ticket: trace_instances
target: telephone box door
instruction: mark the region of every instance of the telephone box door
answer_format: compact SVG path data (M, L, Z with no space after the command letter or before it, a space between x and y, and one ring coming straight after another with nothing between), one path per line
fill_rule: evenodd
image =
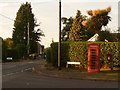
M99 72L100 70L100 44L92 43L93 44L89 44L88 47L88 72Z

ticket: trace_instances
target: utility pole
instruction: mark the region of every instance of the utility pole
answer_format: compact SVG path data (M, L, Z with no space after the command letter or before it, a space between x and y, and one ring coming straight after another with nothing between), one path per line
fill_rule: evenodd
M60 63L61 59L61 0L59 0L59 36L58 49L58 70L61 70L61 64L60 66L61 61Z
M27 52L29 56L29 54L30 43L30 39L29 30L29 21L28 23L27 28L28 32L27 30L28 34L28 38L27 43Z

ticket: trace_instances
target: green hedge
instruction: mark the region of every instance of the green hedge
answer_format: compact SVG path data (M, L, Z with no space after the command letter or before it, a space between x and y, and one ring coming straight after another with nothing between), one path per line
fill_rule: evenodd
M46 56L46 61L50 63L51 61L51 48L49 47L50 48L46 48L45 52Z
M85 68L87 68L87 62L88 58L87 60L88 56L87 58L88 52L87 53L88 48L88 44L92 43L94 42L62 42L61 45L61 66L65 66L67 60L68 61L80 61L82 66ZM113 58L114 66L120 66L120 60L119 56L120 50L119 48L120 42L95 42L93 43L98 43L102 44L100 46L100 58L101 66L105 65L103 64L108 64L109 62L107 60L107 53L110 52L113 54ZM57 66L58 56L58 43L56 42L54 43L52 43L51 46L51 51L49 53L51 52L52 53L48 55L50 55L48 59L50 59L50 63L51 62L53 66Z
M22 56L25 56L27 52L27 47L23 44L17 44L14 48L13 50L16 52L17 59L20 59L24 57Z
M106 60L107 58L106 53L107 55L110 51L113 55L113 60L114 66L120 66L120 57L119 59L120 53L120 47L119 49L120 42L106 42L102 43L99 43L102 45L100 46L101 50L100 48L101 54L100 52L101 56L100 54L100 59L103 65L106 64L110 63Z

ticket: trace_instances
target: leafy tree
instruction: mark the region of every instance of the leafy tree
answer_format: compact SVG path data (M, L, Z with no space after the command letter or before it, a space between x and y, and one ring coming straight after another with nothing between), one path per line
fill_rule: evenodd
M3 41L6 43L7 49L12 49L13 47L13 42L12 38L7 38Z
M71 16L70 18L62 17L62 21L64 26L63 27L63 31L62 29L61 35L62 41L67 41L69 36L69 32L73 22L73 18Z
M14 47L13 51L14 50L15 53L16 51L15 55L16 54L15 56L18 56L15 58L19 59L24 57L27 52L26 53L27 49L26 46L23 44L18 44Z
M109 8L103 9L99 10L101 9L95 10L92 11L92 10L87 11L88 15L92 16L88 19L82 22L83 25L86 26L87 29L89 30L93 30L97 32L101 32L100 31L102 27L103 26L107 26L108 22L111 21L111 17L109 16L108 15L111 10L111 7L107 7Z
M2 57L3 63L6 59L7 55L7 46L5 42L5 41L2 40Z
M107 29L103 31L100 31L99 38L98 36L98 41L105 41L105 39L109 41L109 42L113 42L116 41L115 36L114 34L110 33L110 31L111 30Z
M70 29L69 36L69 40L72 41L82 41L86 40L85 29L86 28L82 25L82 21L86 20L85 19L85 16L81 15L81 13L78 9L76 16L73 21L72 27Z
M29 37L30 45L29 43L30 49L29 48L30 52L30 53L34 53L37 52L37 48L36 44L37 46L36 42L41 40L41 36L44 36L43 32L39 29L35 30L35 27L39 26L39 24L37 24L37 22L34 17L34 14L32 12L31 4L27 2L26 3L21 5L17 13L17 14L14 24L13 36L12 36L13 38L14 46L21 44L25 44L23 45L27 46L28 37L28 33L29 33Z
M86 40L90 39L93 35L94 36L95 33L97 33L93 30L87 30L86 33Z
M119 41L120 43L120 28L119 26L117 31L118 31L116 38L118 43Z

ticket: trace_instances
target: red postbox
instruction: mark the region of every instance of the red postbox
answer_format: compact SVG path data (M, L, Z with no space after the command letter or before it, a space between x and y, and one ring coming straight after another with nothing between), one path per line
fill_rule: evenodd
M107 60L110 61L112 60L112 55L113 54L109 53L107 55Z
M93 44L89 44L88 47L88 72L99 72L100 70L100 44L92 43Z
M113 70L113 63L112 54L110 53L107 54L107 59L110 63L109 62L110 66L110 69Z

